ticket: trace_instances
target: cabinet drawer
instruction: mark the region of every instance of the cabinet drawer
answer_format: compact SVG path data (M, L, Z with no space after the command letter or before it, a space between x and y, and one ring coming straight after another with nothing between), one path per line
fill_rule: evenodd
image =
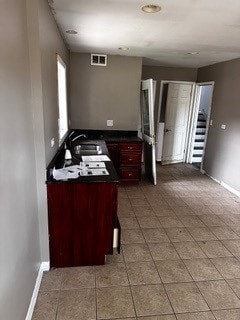
M139 181L141 178L141 168L125 167L120 167L120 180L123 181Z
M120 143L119 146L119 150L122 151L137 151L141 152L142 148L142 144L140 143Z
M127 152L123 153L123 151L120 155L120 165L140 165L141 163L141 153L137 152Z

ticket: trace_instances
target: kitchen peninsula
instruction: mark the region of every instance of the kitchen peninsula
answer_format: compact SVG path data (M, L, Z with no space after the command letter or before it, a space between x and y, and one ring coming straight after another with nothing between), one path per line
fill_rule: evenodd
M117 201L119 177L118 175L125 167L129 174L131 169L139 175L141 172L141 157L142 141L137 137L136 132L120 131L80 130L73 130L69 135L47 168L47 184L48 206L49 233L50 253L50 261L51 267L64 267L90 265L100 265L105 263L106 255L113 253L113 242L118 242L118 250L120 250L120 227L117 215ZM75 179L59 180L54 179L53 174L53 168L58 169L66 166L66 160L64 159L65 149L64 150L65 142L73 156L70 165L78 165L82 159L78 155L74 153L76 146L81 145L99 146L101 150L101 155L107 155L114 161L106 161L105 164L108 175L95 175L79 176ZM135 175L129 175L129 179L136 182L139 177ZM118 240L114 240L114 230L119 235ZM113 154L112 146L114 146L115 153ZM86 138L82 138L82 134L86 135ZM120 181L125 179L120 176Z

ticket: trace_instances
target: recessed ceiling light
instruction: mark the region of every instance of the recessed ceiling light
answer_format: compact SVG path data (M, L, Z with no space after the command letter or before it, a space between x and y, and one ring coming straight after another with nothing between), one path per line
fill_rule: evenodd
M120 47L117 49L124 51L130 50L129 49L129 47Z
M198 55L200 53L195 51L193 52L189 52L186 54L191 55Z
M67 30L66 32L67 34L76 35L78 32L74 30Z
M148 5L146 5L141 8L143 12L144 11L146 13L155 13L160 11L161 9L162 8L158 5L150 4Z

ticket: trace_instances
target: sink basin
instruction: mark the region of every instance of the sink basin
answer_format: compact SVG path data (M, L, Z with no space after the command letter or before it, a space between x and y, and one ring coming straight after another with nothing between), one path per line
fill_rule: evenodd
M101 146L93 144L82 144L74 147L74 153L78 155L95 155L102 154L102 150Z

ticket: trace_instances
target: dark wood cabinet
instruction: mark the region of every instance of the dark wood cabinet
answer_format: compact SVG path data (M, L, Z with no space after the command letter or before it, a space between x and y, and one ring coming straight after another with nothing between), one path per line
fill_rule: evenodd
M138 182L141 180L141 168L142 146L142 141L135 142L129 141L125 141L123 142L114 143L110 142L107 142L108 152L109 150L109 155L114 164L117 171L119 175L120 181L125 183Z
M99 265L105 263L105 255L113 253L113 230L117 223L117 184L113 183L57 183L55 184L48 184L47 188L48 200L49 231L50 253L50 261L51 267L65 267L91 265Z

